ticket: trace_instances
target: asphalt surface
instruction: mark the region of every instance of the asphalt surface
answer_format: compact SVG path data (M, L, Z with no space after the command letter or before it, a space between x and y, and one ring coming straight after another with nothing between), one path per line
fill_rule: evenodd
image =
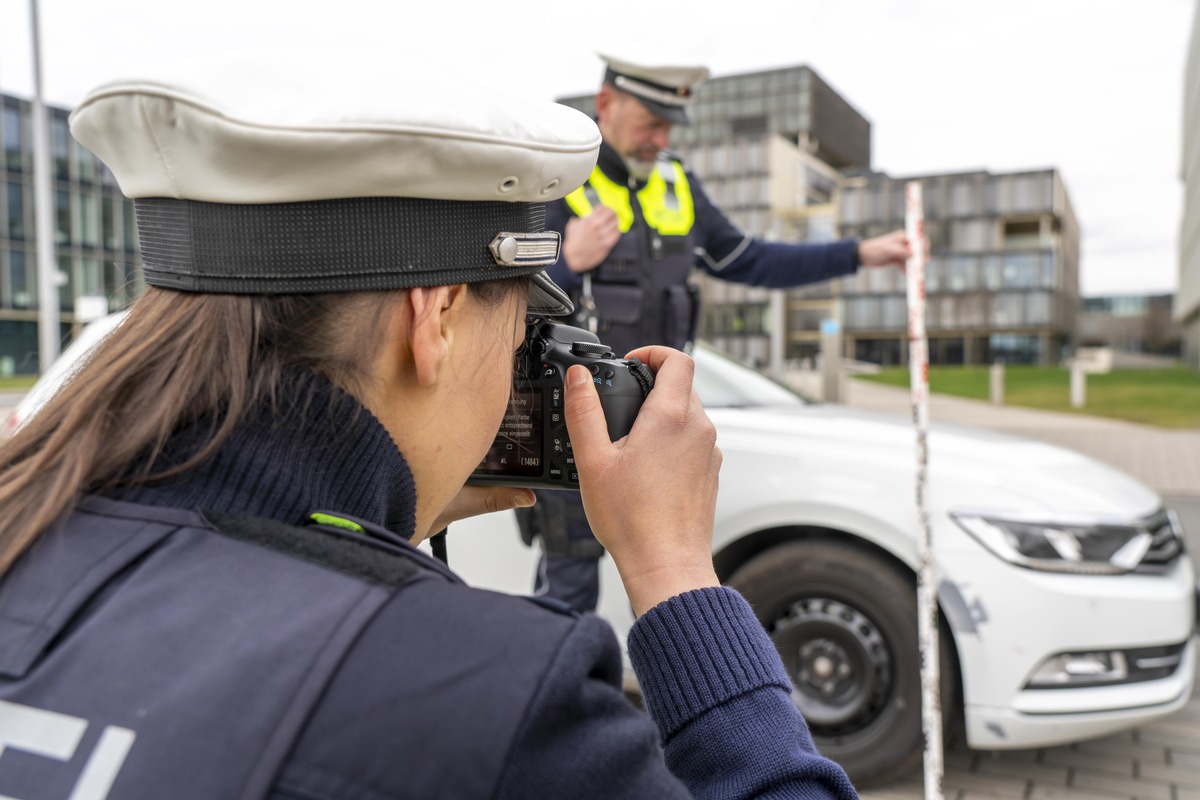
M943 796L949 800L995 800L1021 798L1036 800L1200 800L1200 689L1184 709L1165 719L1109 737L1059 747L987 752L952 746L944 755ZM936 395L930 399L931 420L984 427L1041 440L1073 449L1120 468L1158 491L1180 518L1194 563L1200 565L1200 430L1169 430L1075 414L1042 412ZM906 414L912 413L908 391L850 379L845 385L847 405ZM919 771L894 785L861 792L862 800L918 800L925 797L923 774ZM812 396L818 396L819 376L797 373L787 379Z

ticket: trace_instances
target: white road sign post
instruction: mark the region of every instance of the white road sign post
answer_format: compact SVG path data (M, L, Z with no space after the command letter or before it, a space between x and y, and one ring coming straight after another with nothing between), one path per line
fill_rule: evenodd
M928 505L927 465L928 395L928 342L925 323L925 276L928 254L925 247L922 190L920 182L910 180L905 187L906 209L906 234L913 254L906 264L911 397L916 435L916 499L918 526L918 633L921 657L922 719L924 738L924 779L926 800L942 800L943 758L939 664L940 660L935 576Z

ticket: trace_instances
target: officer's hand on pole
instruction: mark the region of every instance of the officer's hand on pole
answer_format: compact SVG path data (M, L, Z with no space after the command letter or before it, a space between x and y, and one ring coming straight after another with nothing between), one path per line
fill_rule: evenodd
M584 217L571 217L565 228L562 249L562 255L571 271L578 274L590 271L600 265L606 258L619 239L621 234L616 213L606 206L597 206L591 213Z
M527 488L498 487L469 485L463 487L438 516L426 532L414 537L414 544L446 528L453 522L481 514L532 506L536 499L533 491Z
M858 248L859 262L866 267L876 267L897 266L903 268L908 260L912 255L912 250L905 230L899 230L876 237L860 241ZM927 238L924 246L928 248Z
M667 347L647 347L631 352L656 372L655 385L642 407L629 435L614 443L610 441L600 401L588 369L574 365L567 372L565 406L566 419L580 476L580 487L586 514L597 538L614 559L635 613L639 616L659 603L686 591L720 585L712 563L711 550L719 469L722 457L716 445L716 432L691 385L695 366L690 357Z

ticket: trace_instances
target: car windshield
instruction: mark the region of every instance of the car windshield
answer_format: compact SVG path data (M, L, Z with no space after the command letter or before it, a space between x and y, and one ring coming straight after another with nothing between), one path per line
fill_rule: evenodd
M808 401L794 391L778 383L733 359L706 345L697 344L692 355L696 363L694 386L705 408L738 407L792 406L805 405Z

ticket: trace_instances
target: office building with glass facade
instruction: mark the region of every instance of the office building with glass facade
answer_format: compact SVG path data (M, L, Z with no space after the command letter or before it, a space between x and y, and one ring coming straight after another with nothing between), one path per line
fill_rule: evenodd
M68 110L47 107L52 153L55 258L58 278L58 311L64 341L84 322L75 314L78 297L105 297L110 311L127 306L141 290L140 261L132 203L122 195L109 169L72 138L67 125ZM0 146L4 159L4 189L0 196L0 374L36 374L39 370L38 347L38 314L39 302L34 194L34 167L31 102L14 96L0 95Z
M713 78L699 88L692 108L695 125L674 129L671 143L729 219L750 235L778 241L824 241L846 237L867 238L903 227L903 185L905 180L870 171L871 123L807 65ZM936 363L987 363L995 359L1054 363L1070 340L1078 301L1079 231L1061 175L1054 170L999 174L984 172L922 176L932 254L927 289L931 359ZM839 280L781 293L702 278L704 305L702 337L723 350L761 366L773 363L780 350L786 360L812 358L819 352L822 322L838 321L845 356L886 364L907 363L905 282L899 269L870 270ZM560 100L590 114L594 109L592 95Z
M927 326L931 363L974 364L995 362L1057 364L1073 338L1079 299L1079 230L1062 177L1055 169L1037 171L993 174L986 171L894 178L878 173L844 177L839 200L839 234L844 237L867 238L904 227L904 189L909 180L922 183L926 232L931 244L926 278ZM899 269L868 269L807 293L828 292L838 299L847 356L884 365L907 363L906 282Z

